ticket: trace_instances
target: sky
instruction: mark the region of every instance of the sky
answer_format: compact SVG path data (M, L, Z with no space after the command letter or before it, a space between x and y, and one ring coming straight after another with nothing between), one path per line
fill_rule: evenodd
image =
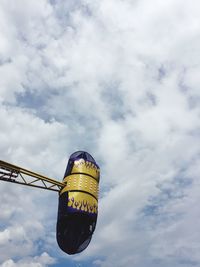
M196 0L191 1L171 0L100 0L39 0L0 0L0 159L34 171L61 181L70 154L78 150L86 150L95 158L101 169L98 223L91 242L85 251L72 257L64 253L57 246L55 233L58 201L58 193L0 182L0 267L64 267L131 267L200 267L200 192L200 58L199 54L200 40L200 3Z

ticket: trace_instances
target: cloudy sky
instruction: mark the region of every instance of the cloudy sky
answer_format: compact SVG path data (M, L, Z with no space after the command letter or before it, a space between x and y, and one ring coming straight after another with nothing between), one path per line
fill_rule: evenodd
M91 243L83 253L75 256L69 256L60 250L56 242L55 233L58 199L57 193L33 189L2 182L0 184L0 267L56 267L60 266L79 267L183 267L200 266L200 130L200 4L198 0L189 1L173 0L72 0L0 0L0 159L4 160L62 181L69 154L77 150L85 150L92 154L101 167L101 177L98 224Z

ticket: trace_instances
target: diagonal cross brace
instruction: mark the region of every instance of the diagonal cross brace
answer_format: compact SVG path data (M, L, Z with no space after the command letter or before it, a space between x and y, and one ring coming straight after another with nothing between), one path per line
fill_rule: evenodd
M65 185L65 184L56 180L50 178L39 174L28 170L9 163L4 161L0 161L0 180L3 181L29 186L59 192Z

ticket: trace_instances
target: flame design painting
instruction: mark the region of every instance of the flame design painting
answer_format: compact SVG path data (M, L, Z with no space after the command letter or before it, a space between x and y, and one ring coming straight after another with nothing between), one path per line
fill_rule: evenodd
M90 213L93 214L97 214L98 210L97 201L92 197L84 193L80 193L80 191L77 195L77 192L69 192L68 201L68 207L73 209L77 211Z

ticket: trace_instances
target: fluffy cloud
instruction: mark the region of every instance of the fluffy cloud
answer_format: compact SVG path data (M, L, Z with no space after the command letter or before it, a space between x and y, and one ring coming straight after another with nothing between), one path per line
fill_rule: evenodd
M20 0L17 5L12 1L2 1L0 8L0 76L0 94L1 158L53 177L62 177L65 167L67 155L78 149L85 149L92 153L100 164L102 170L98 225L91 244L86 251L73 259L80 261L89 260L92 266L110 267L117 266L185 266L199 265L200 261L198 254L199 248L198 223L198 213L199 148L199 67L199 5L197 1L183 3L179 0L163 2L156 0L149 2L141 0L137 1L67 1L25 1ZM50 256L59 258L64 256L50 247L55 247L55 225L57 200L52 198L52 193L33 191L1 184L0 242L2 266L44 266L53 263ZM49 254L42 254L45 250Z
M48 253L44 252L42 255L34 257L33 259L21 260L17 262L15 262L12 260L8 260L4 262L4 263L0 265L2 267L26 267L27 265L33 267L43 267L48 266L56 262L55 261L55 260L48 255Z

